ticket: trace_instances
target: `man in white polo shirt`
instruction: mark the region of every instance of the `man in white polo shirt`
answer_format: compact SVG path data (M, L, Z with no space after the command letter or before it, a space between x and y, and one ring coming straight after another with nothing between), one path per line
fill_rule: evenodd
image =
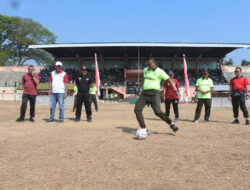
M58 61L57 61L55 65L56 66L56 70L52 72L49 79L50 81L49 87L49 91L48 95L50 95L50 117L48 121L49 122L55 121L54 120L55 110L57 102L58 102L59 106L59 122L64 122L64 100L67 96L67 88L68 88L67 84L69 81L67 75L62 69L62 62Z

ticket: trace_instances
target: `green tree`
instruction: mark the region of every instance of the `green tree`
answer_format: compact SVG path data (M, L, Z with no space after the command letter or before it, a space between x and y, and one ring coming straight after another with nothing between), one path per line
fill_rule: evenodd
M241 66L246 66L250 65L250 61L248 61L244 59L243 59L241 63Z
M11 27L12 27L11 22L11 21L10 17L6 16L0 15L0 65L4 65L11 56L14 53L11 51L11 47L9 43L8 42L8 38L12 30Z
M4 28L1 28L1 36L0 34L1 39L0 44L1 42L1 49L4 50L2 54L2 62L8 57L7 61L5 61L5 64L10 65L17 65L21 66L25 64L26 61L33 59L39 64L50 64L54 63L54 59L52 55L43 50L35 49L28 49L29 45L36 44L46 44L55 43L56 36L47 29L43 27L40 23L36 22L29 18L11 17L4 16L0 15L0 24L3 23ZM1 56L0 59L1 62Z
M223 65L234 65L234 62L232 58L228 59L230 60L225 60L223 61Z

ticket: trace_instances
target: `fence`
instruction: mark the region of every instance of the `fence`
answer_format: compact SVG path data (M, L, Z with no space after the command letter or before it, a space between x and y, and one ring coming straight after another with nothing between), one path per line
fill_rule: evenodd
M0 100L3 101L21 101L22 97L22 92L18 92L10 93L6 92L5 94L5 92L1 92L0 95Z

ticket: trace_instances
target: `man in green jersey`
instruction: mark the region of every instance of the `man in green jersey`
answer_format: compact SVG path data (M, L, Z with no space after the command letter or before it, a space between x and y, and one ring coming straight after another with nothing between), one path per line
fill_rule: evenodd
M90 91L89 89L90 97L90 102L91 106L93 101L95 108L95 109L97 113L98 109L96 94L97 90L97 89L94 83L91 85Z
M170 125L170 127L174 132L178 131L178 128L167 115L163 113L160 107L160 101L161 103L160 96L160 84L161 80L168 80L177 93L177 89L173 82L166 73L166 72L156 66L156 62L154 58L150 58L147 62L148 68L147 66L144 70L144 75L143 80L141 84L136 93L137 95L140 93L141 87L143 90L139 98L136 103L134 110L136 116L141 128L145 130L147 132L146 126L144 120L142 113L142 111L146 104L150 104L156 116L160 117L163 120Z
M76 85L74 85L73 92L74 99L73 112L76 110L77 102L77 96L78 90Z
M213 90L213 81L207 76L209 76L209 72L206 70L203 71L203 76L197 80L196 85L196 90L198 93L198 101L196 110L195 115L194 122L197 123L200 116L203 104L205 104L205 115L204 120L205 122L209 122L210 111L211 107L211 93Z

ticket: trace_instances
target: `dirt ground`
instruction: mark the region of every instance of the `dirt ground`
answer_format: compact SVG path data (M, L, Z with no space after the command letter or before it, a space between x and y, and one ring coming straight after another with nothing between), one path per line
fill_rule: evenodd
M28 189L33 190L39 189L50 190L105 189L125 190L132 189L162 189L166 190L177 189L221 189L250 189L250 126L244 125L244 119L241 112L240 125L232 125L232 108L211 108L211 123L203 123L203 112L199 123L195 124L191 122L194 116L195 105L180 105L180 119L177 123L181 131L174 134L166 124L155 116L150 108L144 108L145 120L150 133L146 140L135 140L135 131L139 127L133 111L134 105L127 104L99 103L99 112L93 112L93 123L87 123L84 110L81 122L75 123L71 106L65 107L65 123L45 123L49 116L49 106L36 106L36 123L31 123L27 120L21 123L16 123L15 120L19 114L20 102L0 102L0 190L24 190ZM54 118L58 120L58 109Z

